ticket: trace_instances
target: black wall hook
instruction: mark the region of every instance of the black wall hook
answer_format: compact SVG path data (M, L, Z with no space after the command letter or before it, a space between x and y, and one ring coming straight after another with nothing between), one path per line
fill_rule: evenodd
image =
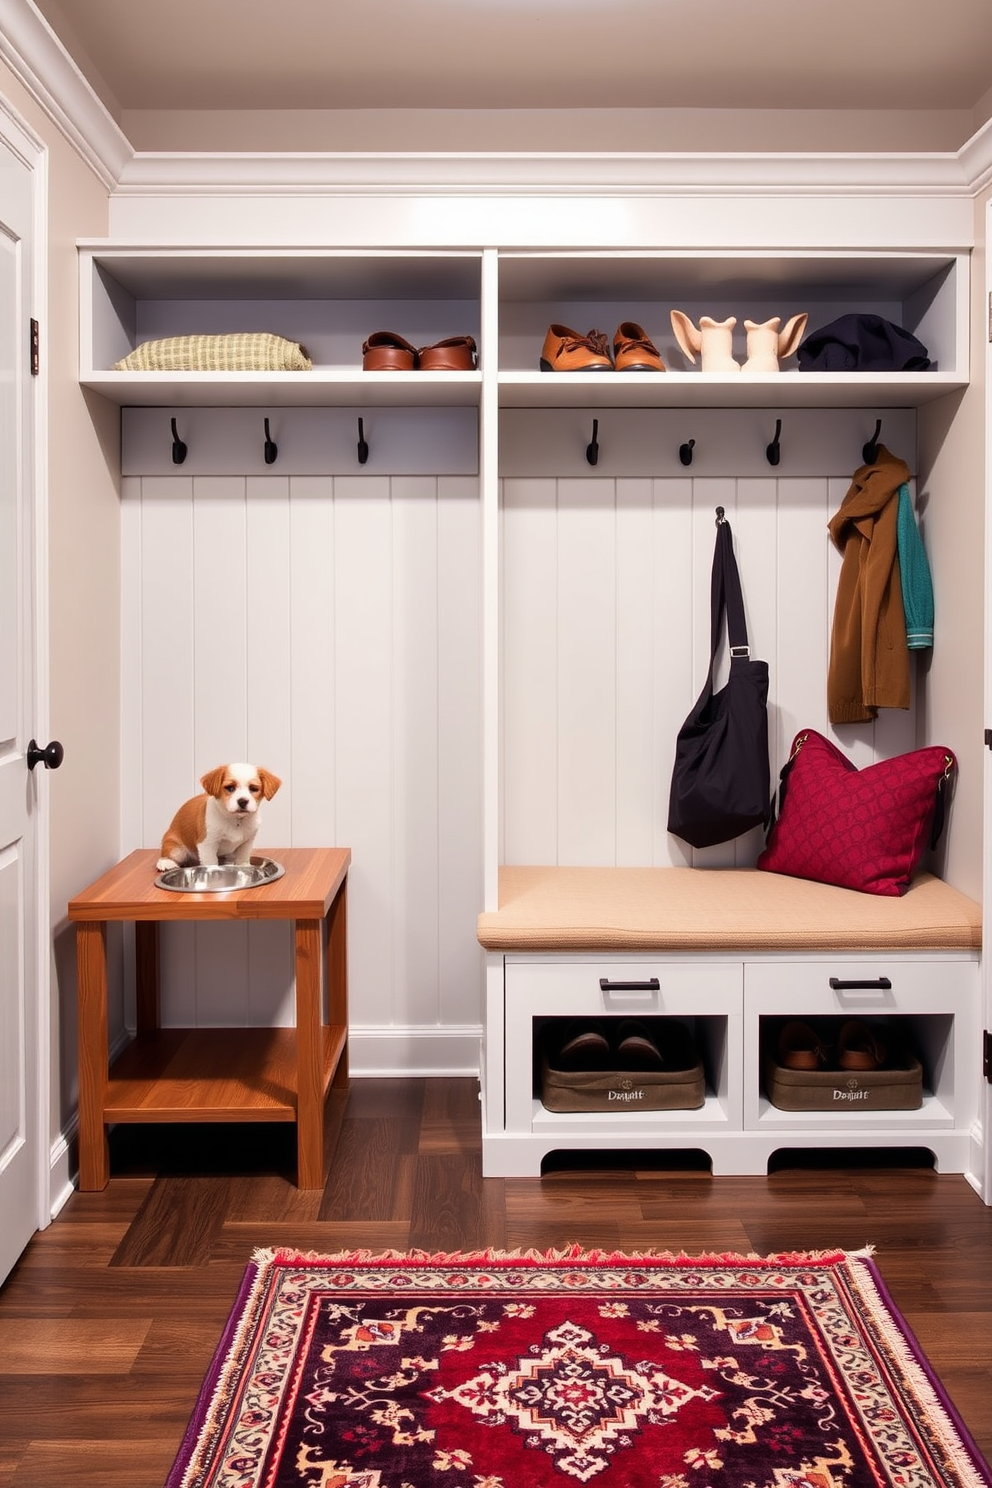
M592 466L597 465L599 456L598 427L598 420L594 418L592 430L592 439L586 449L586 456L588 463Z
M187 457L188 449L187 445L179 437L177 427L177 420L173 417L171 420L172 444L172 459L173 463L179 465L183 463Z
M278 448L271 438L270 432L269 419L265 417L264 424L265 441L264 446L264 459L266 464L270 465L274 463L278 454Z
M769 464L776 467L780 462L781 455L780 438L782 423L780 418L776 422L775 434L773 440L766 448L766 454Z
M725 508L722 506L716 506L716 525L718 526L724 524L726 520L725 513Z
M881 421L879 418L876 422L874 433L870 440L863 446L862 453L864 464L876 464L878 457L878 443L881 430Z
M367 463L369 456L369 446L365 438L363 420L360 416L358 419L358 440L357 451L359 464L364 465Z
M679 446L679 458L683 466L687 466L691 465L693 458L693 451L695 443L695 439L691 439Z

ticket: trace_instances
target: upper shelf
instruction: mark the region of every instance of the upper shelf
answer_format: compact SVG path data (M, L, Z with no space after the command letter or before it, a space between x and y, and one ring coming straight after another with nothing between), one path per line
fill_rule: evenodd
M829 253L507 252L416 252L291 249L155 249L81 243L80 382L123 406L476 406L491 381L500 405L508 407L919 406L965 386L968 380L968 256L960 253ZM914 333L925 344L937 370L920 373L801 373L793 356L778 374L713 376L690 365L671 332L671 309L683 309L691 318L736 316L735 356L744 361L744 322L807 312L809 332L847 313L874 313ZM144 341L166 336L268 330L304 344L315 366L308 373L135 373L114 371L115 363ZM547 325L560 322L583 334L594 327L611 336L628 319L643 326L662 354L667 373L558 374L538 370ZM480 371L469 373L362 373L362 343L375 330L393 330L418 347L467 333L478 342Z

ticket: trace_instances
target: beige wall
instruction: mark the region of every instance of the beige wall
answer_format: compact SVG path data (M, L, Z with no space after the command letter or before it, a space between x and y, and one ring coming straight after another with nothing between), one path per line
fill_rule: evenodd
M51 917L54 936L52 999L52 1142L56 1141L75 1105L75 987L73 941L66 919L66 901L117 858L119 849L120 694L118 410L97 399L89 405L78 383L78 283L75 238L107 233L108 197L104 186L5 67L0 64L0 92L48 147L49 207L49 259L47 323L41 332L48 394L48 469L50 730L66 749L64 766L44 781L50 800Z

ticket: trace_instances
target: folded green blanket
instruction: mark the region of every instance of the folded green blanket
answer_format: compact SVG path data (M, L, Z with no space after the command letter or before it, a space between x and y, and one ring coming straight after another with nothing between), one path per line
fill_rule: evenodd
M215 372L268 371L309 371L313 365L304 346L274 334L252 332L218 335L187 335L147 341L114 365L117 371L206 371Z

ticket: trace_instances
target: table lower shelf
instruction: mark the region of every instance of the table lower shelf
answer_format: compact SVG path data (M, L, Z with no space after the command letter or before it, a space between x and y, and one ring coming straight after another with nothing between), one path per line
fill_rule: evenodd
M111 1068L103 1111L106 1123L239 1122L295 1122L297 1118L297 1034L294 1028L215 1028L207 1029L163 1029L140 1035L125 1049ZM333 1025L322 1027L322 1090L325 1096L347 1047L347 1027Z

